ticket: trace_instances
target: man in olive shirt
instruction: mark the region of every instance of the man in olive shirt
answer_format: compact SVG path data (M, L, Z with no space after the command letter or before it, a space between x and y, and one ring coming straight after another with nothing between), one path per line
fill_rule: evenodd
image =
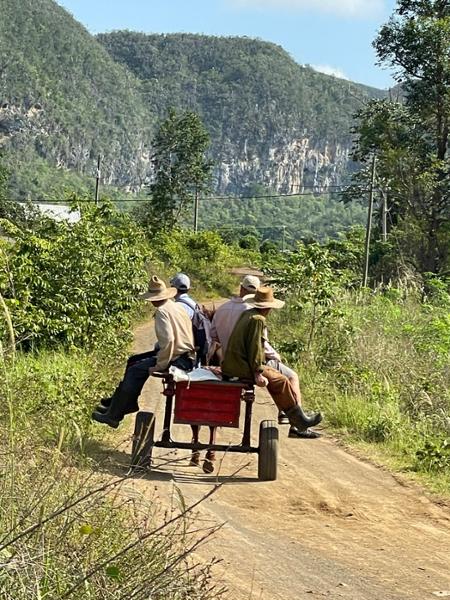
M291 425L302 431L318 424L322 419L320 412L309 418L298 403L295 392L287 377L265 363L264 341L266 325L266 317L272 308L281 308L285 302L274 298L272 289L268 287L263 287L258 290L253 298L246 301L255 308L243 312L236 324L230 337L222 365L222 372L226 378L236 377L240 379L253 381L257 386L267 388L278 409L285 412Z

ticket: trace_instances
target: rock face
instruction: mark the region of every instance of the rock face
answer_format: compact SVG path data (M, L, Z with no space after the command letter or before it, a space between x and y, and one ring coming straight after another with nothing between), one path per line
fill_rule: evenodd
M235 193L242 190L248 183L257 181L264 186L276 192L290 194L301 193L306 189L319 193L326 188L341 185L349 170L349 158L350 148L337 143L332 144L325 141L322 145L312 144L310 138L305 137L286 141L283 145L269 147L265 154L248 156L247 152L236 158L231 157L227 160L220 162L216 169L217 191L225 193Z

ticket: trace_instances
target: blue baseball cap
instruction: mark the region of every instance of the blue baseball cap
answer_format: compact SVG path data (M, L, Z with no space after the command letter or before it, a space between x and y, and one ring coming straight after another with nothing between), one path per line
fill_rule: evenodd
M178 273L170 280L170 284L174 287L179 291L186 291L190 289L190 279L186 274L182 273Z

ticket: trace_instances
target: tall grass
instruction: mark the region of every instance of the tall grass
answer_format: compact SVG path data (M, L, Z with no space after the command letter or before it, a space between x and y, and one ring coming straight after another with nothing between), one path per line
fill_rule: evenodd
M108 370L95 357L81 351L69 353L45 352L35 355L17 355L14 363L0 351L0 551L0 597L10 600L58 600L66 598L81 600L142 600L150 598L158 600L204 600L221 597L225 591L214 584L211 574L212 564L197 565L191 554L214 533L215 527L200 527L195 518L196 505L187 508L183 502L169 514L163 514L147 495L129 497L126 488L129 478L108 475L84 452L86 436L92 437L89 417L93 402L109 385Z
M422 303L416 295L405 290L391 290L386 293L348 292L341 294L322 321L308 352L309 316L308 308L300 312L291 308L274 315L276 338L287 359L300 370L306 402L325 411L327 424L338 429L354 441L376 445L377 449L390 456L400 468L430 476L442 490L450 483L450 308L445 305L437 306Z

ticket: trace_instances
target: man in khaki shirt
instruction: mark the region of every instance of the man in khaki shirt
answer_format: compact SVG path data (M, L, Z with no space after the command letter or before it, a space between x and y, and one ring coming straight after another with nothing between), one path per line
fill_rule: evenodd
M192 325L191 320L183 307L172 300L177 292L176 288L167 288L163 281L155 276L151 279L148 292L143 294L142 298L151 302L156 309L154 320L157 343L153 351L133 356L128 361L123 379L118 386L110 399L105 399L92 415L95 421L107 424L115 429L126 414L139 411L138 398L146 381L156 371L166 371L172 364L186 371L192 370L194 366L195 354Z

